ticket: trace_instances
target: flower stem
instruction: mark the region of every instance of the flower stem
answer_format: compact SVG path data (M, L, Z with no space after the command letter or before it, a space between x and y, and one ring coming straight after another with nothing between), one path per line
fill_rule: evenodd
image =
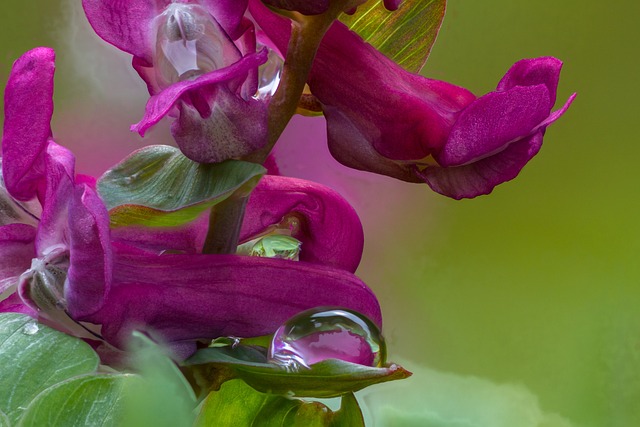
M236 251L245 210L248 199L248 195L240 195L242 196L231 195L230 197L216 205L211 210L209 220L209 227L203 248L202 253L209 254L234 254Z
M292 22L292 29L282 73L282 78L276 91L269 104L268 141L265 147L249 156L247 160L259 163L263 163L287 125L295 113L304 90L318 48L326 32L344 9L343 1L332 1L329 9L321 15L307 16L296 14L297 19Z

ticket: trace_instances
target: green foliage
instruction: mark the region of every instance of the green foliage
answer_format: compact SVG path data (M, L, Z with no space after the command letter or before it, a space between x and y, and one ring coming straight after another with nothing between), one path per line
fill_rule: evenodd
M46 426L83 427L87 426L120 427L124 402L122 390L127 384L139 381L139 377L124 374L122 375L86 375L69 379L53 386L38 395L27 408L20 422L17 427Z
M379 368L365 366L334 359L327 360L311 365L310 369L287 370L282 367L267 363L264 353L252 347L239 345L235 347L220 347L201 349L183 363L188 366L195 365L215 366L230 369L234 377L240 378L257 390L264 392L300 397L308 397L325 398L336 397L360 390L370 385L409 377L411 373L399 366L394 364L387 367Z
M340 20L381 52L409 71L418 73L424 65L428 57L442 23L444 16L446 0L404 0L398 10L390 12L385 9L381 1L370 1L358 7L357 13L351 16L343 14Z
M163 352L161 348L143 334L135 332L131 345L133 352L132 362L142 376L141 381L131 384L126 391L126 415L121 427L185 427L192 426L194 419L193 410L196 406L196 400L193 390L178 368Z
M41 392L49 387L75 376L95 372L99 362L98 357L88 344L81 340L50 328L37 322L29 316L15 313L0 313L0 410L5 413L11 424L15 424L22 415L29 403Z
M194 220L202 212L238 191L249 193L257 183L266 170L260 165L243 161L231 160L214 164L202 164L194 162L186 157L175 147L158 145L146 147L135 152L104 174L98 181L98 190L108 209L112 226L138 225L159 226L176 226Z
M318 402L311 402L258 392L241 381L236 379L224 383L219 391L210 393L203 404L196 423L197 427L214 426L231 426L240 427L260 425L265 427L274 426L310 427L319 426L365 426L356 398L351 393L342 398L342 404L339 411L333 412L324 405Z

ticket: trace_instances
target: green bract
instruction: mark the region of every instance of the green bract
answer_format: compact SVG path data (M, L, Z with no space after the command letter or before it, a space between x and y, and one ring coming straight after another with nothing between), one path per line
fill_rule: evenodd
M359 6L356 15L342 15L340 20L378 50L407 70L413 72L418 72L424 66L442 23L444 16L446 0L404 0L397 11L391 12L385 9L382 2L371 1Z
M194 162L186 157L175 147L157 145L143 148L135 152L103 175L98 182L98 191L109 211L112 226L138 225L159 226L175 226L191 221L208 208L224 200L237 191L248 192L255 186L265 171L261 165L235 160L212 164L202 164Z

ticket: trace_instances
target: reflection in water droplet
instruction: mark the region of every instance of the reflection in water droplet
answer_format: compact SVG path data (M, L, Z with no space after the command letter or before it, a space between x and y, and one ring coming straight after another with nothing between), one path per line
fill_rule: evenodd
M26 335L34 335L39 331L39 327L37 323L34 321L30 322L29 322L23 327L22 332Z
M347 309L319 307L302 312L285 322L275 333L270 347L268 357L270 362L281 366L290 371L295 371L302 367L309 368L311 365L327 359L336 359L368 366L380 367L385 363L386 355L386 346L377 326L363 315Z
M262 100L266 100L272 97L275 93L278 87L281 77L284 62L280 56L273 50L269 49L268 59L266 63L261 65L258 71L259 75L258 88L257 92L254 96L255 99Z
M221 27L207 11L202 6L195 4L171 3L156 19L157 34L154 64L159 85L163 88L173 83L194 78L207 72L219 69L237 62L243 56Z

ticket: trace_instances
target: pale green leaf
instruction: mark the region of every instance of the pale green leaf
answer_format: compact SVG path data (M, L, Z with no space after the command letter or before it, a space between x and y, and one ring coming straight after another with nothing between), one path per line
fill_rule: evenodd
M385 9L381 1L370 1L358 7L357 13L351 16L343 14L340 20L385 55L409 71L418 73L424 65L435 41L444 17L446 0L404 0L398 10L390 12Z
M87 426L120 427L124 408L124 395L123 391L126 385L140 380L137 376L124 374L116 375L101 375L93 374L73 378L52 386L41 393L27 408L20 422L17 427L45 426L54 427L83 427Z
M248 193L256 184L265 171L262 166L254 163L232 160L214 164L201 164L188 159L175 147L157 145L146 147L135 152L104 174L98 181L98 190L108 209L112 226L138 225L157 226L175 226L191 221L199 216L203 211L224 200L237 191Z
M317 402L311 402L258 392L240 380L231 380L223 384L219 391L213 392L208 395L203 404L196 423L197 427L216 426L248 427L252 426L271 427L291 426L292 427L349 426L353 427L364 426L363 418L356 399L351 393L343 398L341 409L335 412L328 409L324 404Z
M7 416L12 424L15 424L31 401L43 390L66 379L95 371L99 362L98 357L88 344L81 340L50 328L37 322L29 316L15 313L0 313L0 408Z

